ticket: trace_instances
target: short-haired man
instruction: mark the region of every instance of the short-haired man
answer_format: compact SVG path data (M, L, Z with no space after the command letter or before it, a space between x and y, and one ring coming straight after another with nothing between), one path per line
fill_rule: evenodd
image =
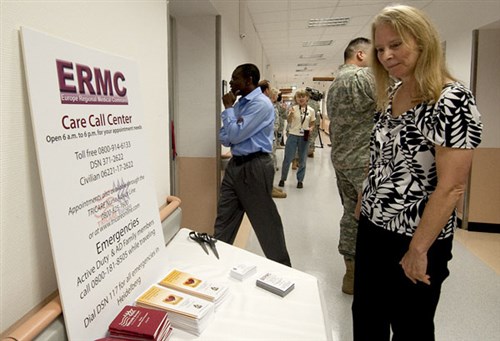
M329 89L327 99L327 110L330 121L330 137L332 145L331 157L337 180L337 184L344 210L340 223L340 234L338 250L343 255L346 266L346 273L343 278L342 291L348 294L353 294L354 271L354 262L358 221L354 215L359 193L362 191L362 185L369 160L369 144L370 134L373 127L375 108L375 100L374 79L369 67L371 48L371 42L368 38L359 37L350 42L344 52L344 64L340 66L337 74Z
M271 155L274 133L274 108L269 98L263 94L258 84L260 77L260 72L254 64L242 64L233 71L230 83L231 91L223 95L222 99L225 109L221 115L223 125L219 134L221 143L226 147L230 147L232 156L226 168L220 191L217 216L215 223L215 238L233 244L245 212L248 216L265 256L270 259L286 265L291 266L289 255L286 246L282 221L271 194L272 190L275 170L273 159ZM236 104L236 96L241 96Z

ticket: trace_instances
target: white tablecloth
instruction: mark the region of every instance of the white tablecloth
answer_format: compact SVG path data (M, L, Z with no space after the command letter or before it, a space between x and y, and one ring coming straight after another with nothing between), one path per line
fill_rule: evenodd
M160 279L174 267L210 281L227 283L230 289L230 297L218 308L212 321L199 337L193 335L178 329L174 330L171 340L211 340L215 341L234 340L293 340L310 341L331 340L332 335L325 316L317 279L313 276L277 263L220 241L216 243L220 257L219 261L210 250L208 256L197 243L189 239L189 229L181 229L167 246L165 254L166 259L164 271L158 275ZM285 297L281 297L256 286L255 282L258 277L266 272L270 272L294 282L296 287ZM234 279L229 275L231 268L240 263L250 263L257 266L257 273L242 281Z

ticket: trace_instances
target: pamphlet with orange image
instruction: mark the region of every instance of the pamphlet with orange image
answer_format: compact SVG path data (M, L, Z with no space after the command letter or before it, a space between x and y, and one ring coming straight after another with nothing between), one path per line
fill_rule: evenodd
M213 309L213 305L211 302L179 292L159 286L153 285L136 300L137 305L147 307L152 307L174 312L195 318L199 318L205 315L208 310Z
M226 294L227 290L226 286L215 284L183 271L182 271L173 268L159 284L166 287L188 293L213 302L217 301Z
M165 298L164 297L163 302L166 302L164 303L175 305L181 301L182 301L183 298L179 296L172 294L171 294Z
M196 278L190 274L177 270L174 269L161 281L172 285L179 286L188 286L194 288L196 288L201 282L202 284L202 280Z

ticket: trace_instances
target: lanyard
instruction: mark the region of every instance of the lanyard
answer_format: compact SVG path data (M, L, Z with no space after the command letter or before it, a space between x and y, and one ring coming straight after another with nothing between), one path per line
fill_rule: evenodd
M304 112L301 111L300 104L299 107L299 111L301 114L305 114L304 115L301 122L301 129L303 124L304 123L305 119L308 115L307 106L305 108Z

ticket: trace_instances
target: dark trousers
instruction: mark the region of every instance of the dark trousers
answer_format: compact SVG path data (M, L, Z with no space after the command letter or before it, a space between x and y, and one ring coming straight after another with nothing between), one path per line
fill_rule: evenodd
M381 341L390 340L390 328L393 333L393 341L434 341L434 317L440 294L442 283L449 274L447 263L451 259L452 239L436 240L428 252L428 263L427 272L430 276L431 285L427 285L420 282L414 284L406 277L402 268L399 263L408 248L411 238L373 225L367 218L361 217L358 229L355 263L354 299L352 307L353 317L354 341Z
M286 247L282 221L272 197L272 189L275 170L272 156L268 154L259 154L255 157L249 158L233 157L229 162L225 172L220 191L217 216L215 223L215 238L228 243L232 244L235 239L245 212L248 216L265 256L270 259L285 265L291 266L289 255Z

